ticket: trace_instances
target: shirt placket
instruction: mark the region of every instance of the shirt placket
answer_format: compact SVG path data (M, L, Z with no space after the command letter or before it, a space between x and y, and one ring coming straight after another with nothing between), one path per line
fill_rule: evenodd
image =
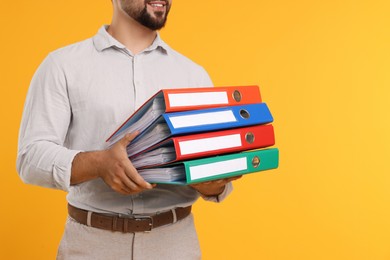
M133 57L133 85L134 89L135 97L134 96L135 109L137 109L142 105L144 101L142 96L142 92L141 88L143 87L142 84L142 80L143 74L142 76L141 61L141 56L142 55L138 54L134 56Z
M143 101L140 89L142 88L142 72L141 68L140 59L141 56L142 55L138 54L133 56L133 81L134 95L134 99L135 109L137 109L142 105ZM143 197L142 193L139 193L132 196L132 204L133 208L132 210L133 214L139 214L143 212L144 206Z

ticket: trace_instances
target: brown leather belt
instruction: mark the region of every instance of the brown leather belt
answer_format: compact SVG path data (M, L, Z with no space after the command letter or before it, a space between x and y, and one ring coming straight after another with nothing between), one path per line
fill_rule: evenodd
M101 229L124 232L124 233L145 232L150 232L154 228L174 223L187 217L191 212L191 206L183 208L178 208L151 216L136 216L131 218L127 218L116 216L111 216L88 211L80 209L68 204L68 212L71 217L78 222L82 224Z

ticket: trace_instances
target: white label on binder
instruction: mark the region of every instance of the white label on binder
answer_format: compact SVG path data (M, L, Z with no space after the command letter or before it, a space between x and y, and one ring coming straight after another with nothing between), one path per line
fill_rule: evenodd
M208 164L193 166L189 167L190 171L191 179L192 180L214 176L230 173L245 170L248 168L247 165L247 160L246 156L241 158L233 159L220 162L208 163Z
M171 107L193 106L202 105L211 105L228 104L228 97L226 92L198 92L196 93L176 93L168 94L169 101Z
M235 122L237 121L234 115L233 111L229 110L227 111L222 111L205 113L186 115L174 116L170 117L170 120L174 128L180 128L197 126L208 125L223 123Z
M180 151L182 155L186 155L191 154L217 150L242 146L241 138L240 134L233 134L229 135L205 138L194 140L183 141L179 142Z

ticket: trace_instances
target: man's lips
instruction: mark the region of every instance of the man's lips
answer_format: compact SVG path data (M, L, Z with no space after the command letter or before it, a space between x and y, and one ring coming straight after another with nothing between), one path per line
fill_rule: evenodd
M163 10L166 8L164 7L168 4L164 1L149 1L146 3L154 9L159 10L161 10L159 9Z

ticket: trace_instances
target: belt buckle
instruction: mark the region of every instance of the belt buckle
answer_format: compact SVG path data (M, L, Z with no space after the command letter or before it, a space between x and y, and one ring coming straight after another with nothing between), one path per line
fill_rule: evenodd
M138 215L134 217L135 221L139 221L150 220L148 224L150 229L148 230L143 231L146 233L147 233L151 232L153 228L153 220L152 216L146 216Z

